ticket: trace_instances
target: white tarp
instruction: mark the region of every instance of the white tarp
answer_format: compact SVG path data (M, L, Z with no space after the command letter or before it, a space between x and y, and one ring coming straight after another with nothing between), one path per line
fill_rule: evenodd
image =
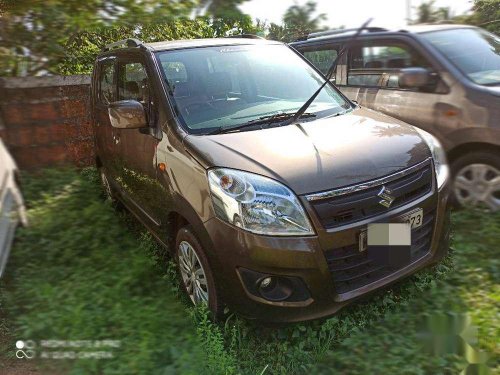
M27 223L25 208L22 195L16 183L15 176L17 172L17 166L0 138L0 278L4 270L9 256L10 250L14 237L14 232L19 222L25 226Z

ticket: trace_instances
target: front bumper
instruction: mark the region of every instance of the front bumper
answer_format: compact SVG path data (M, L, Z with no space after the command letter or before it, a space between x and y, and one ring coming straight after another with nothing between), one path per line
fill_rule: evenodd
M438 262L447 253L449 236L448 183L441 190L425 196L408 204L363 221L333 229L324 229L309 206L305 203L306 208L317 231L317 235L308 237L281 237L256 235L239 229L215 218L205 222L205 228L210 235L214 272L225 300L231 309L249 318L270 321L291 322L309 320L332 315L344 306L369 293L391 284L431 264ZM434 215L428 248L425 254L401 269L381 277L358 288L339 293L339 287L334 280L335 276L331 271L327 259L327 253L332 249L357 244L360 230L366 227L368 223L379 222L390 222L416 207L424 208L424 217L428 211ZM241 276L241 268L265 274L298 278L302 280L308 291L308 297L300 301L269 301L249 290Z

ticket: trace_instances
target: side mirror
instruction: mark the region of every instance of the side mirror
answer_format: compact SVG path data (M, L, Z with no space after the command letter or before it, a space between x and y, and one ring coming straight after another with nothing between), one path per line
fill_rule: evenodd
M432 83L432 78L431 74L427 69L418 67L414 67L412 68L405 68L400 71L399 78L399 86L402 88L420 88L428 85Z
M115 102L109 104L108 111L111 124L113 127L123 129L138 129L147 127L147 122L144 108L142 104L137 101L131 100L124 100Z

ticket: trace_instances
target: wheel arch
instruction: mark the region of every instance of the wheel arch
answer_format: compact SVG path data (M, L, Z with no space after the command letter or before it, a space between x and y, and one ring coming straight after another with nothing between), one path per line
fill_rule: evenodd
M168 233L169 242L168 245L171 246L171 249L175 249L175 239L178 230L184 226L189 225L192 227L195 234L206 251L208 256L212 255L214 247L208 232L205 227L204 223L194 209L185 198L178 195L174 199L175 203L173 209L169 212L167 216L166 229Z
M496 153L500 154L500 145L496 145L491 143L485 142L469 142L467 143L461 144L448 151L448 157L450 164L458 159L463 156L475 152L487 152Z
M168 240L168 244L173 250L175 246L175 237L179 229L185 226L190 225L189 221L182 215L176 211L171 211L167 217L167 221L166 228L169 235Z
M479 151L483 151L500 152L500 128L484 127L469 127L458 129L450 133L441 135L442 141L447 151L447 155L450 163L454 162L460 157L468 153Z

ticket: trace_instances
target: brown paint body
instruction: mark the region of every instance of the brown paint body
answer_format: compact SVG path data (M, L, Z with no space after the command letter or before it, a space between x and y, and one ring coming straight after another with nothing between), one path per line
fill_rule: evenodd
M429 159L430 153L426 144L414 128L402 122L373 111L359 108L346 115L277 128L216 135L189 135L181 126L171 105L161 73L154 57L155 49L196 47L195 41L184 44L174 43L106 52L98 59L142 59L146 65L156 113L148 129L118 129L111 126L106 107L97 102L97 64L93 81L93 116L99 165L105 168L119 198L162 243L168 245L179 218L191 225L204 248L225 301L234 310L248 317L272 321L297 321L327 316L360 297L398 280L438 260L446 253L448 232L447 209L448 185L437 191L434 176L430 192L402 206L387 209L368 219L332 228L324 225L306 195L365 182L395 173ZM266 176L284 184L297 194L314 228L315 235L306 237L284 237L256 235L219 220L214 213L207 177L207 170L213 167L230 167ZM339 293L324 255L331 249L356 244L361 229L371 222L389 222L416 207L422 207L425 215L433 215L432 228L428 234L429 244L426 255L403 268L374 282L346 293ZM241 268L267 274L299 277L304 283L311 297L299 302L271 302L250 293L243 283L239 272ZM209 44L266 43L261 41L229 39L197 42L200 46Z

